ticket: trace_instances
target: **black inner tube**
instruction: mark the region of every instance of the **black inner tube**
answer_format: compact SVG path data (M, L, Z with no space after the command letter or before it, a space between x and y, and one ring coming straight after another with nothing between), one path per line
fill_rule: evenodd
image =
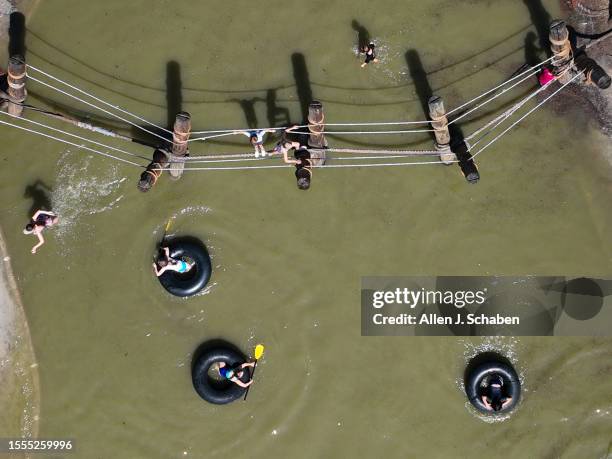
M225 404L230 403L242 397L246 389L225 378L213 378L210 374L211 368L220 362L224 362L229 368L236 368L246 361L245 356L237 350L229 347L219 346L204 351L195 358L192 368L192 379L195 390L201 398L213 404ZM251 376L250 368L245 368L240 379L245 383L249 381Z
M466 382L466 393L471 404L480 411L489 414L506 413L512 410L519 403L521 389L520 385L520 381L516 372L509 364L498 362L486 362L477 366L467 375ZM496 411L488 408L481 399L485 394L495 406L510 397L512 401L505 407ZM499 379L503 382L501 389L497 389L490 386L491 379Z
M204 245L196 238L183 238L172 240L166 244L170 252L170 257L176 260L180 260L193 262L194 266L188 271L184 273L180 273L175 271L166 271L158 278L160 283L167 291L173 295L181 297L188 297L196 294L206 286L210 279L212 269L210 257Z

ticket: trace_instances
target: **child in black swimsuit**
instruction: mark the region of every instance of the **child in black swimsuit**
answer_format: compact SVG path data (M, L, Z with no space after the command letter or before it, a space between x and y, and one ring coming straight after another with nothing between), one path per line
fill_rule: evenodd
M298 188L302 190L308 190L310 186L312 174L312 165L310 152L305 148L300 148L295 150L294 155L295 159L289 159L285 150L284 153L284 161L288 164L294 164L296 168L295 174Z
M376 63L379 61L376 57L375 48L375 44L373 43L368 43L370 44L360 50L363 53L365 53L365 61L361 66L362 68L366 66L368 63L372 62Z
M38 210L32 217L30 222L25 227L23 231L24 234L32 234L37 236L39 241L31 250L31 253L35 254L38 248L44 244L45 242L42 232L45 228L52 226L58 222L58 218L55 213L48 211Z

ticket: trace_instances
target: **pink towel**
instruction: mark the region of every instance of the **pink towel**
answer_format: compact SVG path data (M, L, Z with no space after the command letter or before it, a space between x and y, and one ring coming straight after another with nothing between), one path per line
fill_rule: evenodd
M539 75L538 79L541 86L544 86L555 80L555 76L552 74L548 68L544 68Z

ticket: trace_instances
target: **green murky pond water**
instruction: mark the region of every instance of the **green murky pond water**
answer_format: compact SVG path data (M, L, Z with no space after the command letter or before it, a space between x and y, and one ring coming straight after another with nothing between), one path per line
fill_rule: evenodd
M455 166L316 170L311 191L297 191L291 169L227 172L189 172L177 183L164 177L148 195L136 190L139 169L4 127L0 174L0 213L31 327L41 382L40 436L76 439L77 451L68 457L93 458L266 457L527 457L602 458L608 454L612 428L612 339L580 338L365 338L360 336L360 277L370 275L521 274L609 276L612 271L612 250L607 240L612 228L612 170L594 126L579 108L554 111L548 105L478 158L482 181L470 187ZM245 105L258 126L302 120L299 93L309 89L295 83L292 54L303 56L313 96L325 103L327 122L423 119L422 107L405 54L415 49L431 87L452 107L503 80L524 62L524 41L537 25L559 14L557 2L500 1L265 2L103 1L58 0L41 3L27 25L28 62L164 126L179 107L192 113L195 130L245 127ZM268 348L248 400L219 408L206 403L193 392L190 376L191 354L202 341L222 337L249 351L259 341ZM513 360L525 383L520 407L502 422L486 423L468 406L461 385L465 364L476 352L496 349ZM186 300L172 298L162 290L150 270L152 253L169 217L175 217L171 233L197 236L207 243L215 271L205 294ZM33 203L44 201L45 190L62 223L47 235L48 242L35 257L28 252L33 240L20 233ZM330 144L346 147L380 146L431 147L427 134L397 136L330 137ZM350 22L361 23L379 45L380 64L361 71L354 51L357 35ZM90 108L31 82L29 102L91 113ZM243 137L192 146L192 154L246 151ZM101 138L105 142L150 157L150 148ZM461 125L466 134L482 125L482 119ZM491 105L496 111L513 98Z

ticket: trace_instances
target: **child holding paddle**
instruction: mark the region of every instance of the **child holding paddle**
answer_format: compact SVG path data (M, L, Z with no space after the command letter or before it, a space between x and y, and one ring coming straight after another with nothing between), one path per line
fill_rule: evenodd
M219 372L222 377L233 382L241 387L246 388L253 383L253 378L249 379L249 381L245 383L241 379L244 373L244 368L250 367L254 367L256 362L255 361L251 362L246 362L235 368L231 368L224 362L219 362Z

